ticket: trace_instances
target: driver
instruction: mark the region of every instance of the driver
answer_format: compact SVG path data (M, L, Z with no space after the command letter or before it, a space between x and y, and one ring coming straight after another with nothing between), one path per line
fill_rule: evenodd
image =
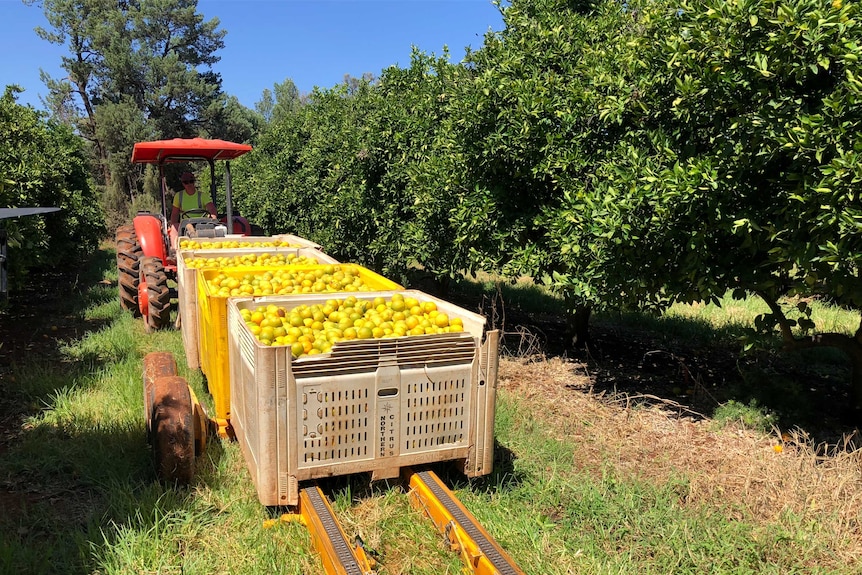
M179 234L180 217L190 212L199 217L206 213L212 218L217 218L217 212L210 193L206 190L198 191L195 184L196 180L193 173L186 171L181 174L180 179L184 190L175 194L173 200L173 206L171 214L171 227L172 245L176 245L176 239Z

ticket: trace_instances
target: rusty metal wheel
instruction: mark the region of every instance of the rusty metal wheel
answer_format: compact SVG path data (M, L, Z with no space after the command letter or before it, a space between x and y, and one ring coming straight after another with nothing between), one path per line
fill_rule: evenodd
M138 293L139 299L139 309L145 320L145 325L148 332L162 329L171 325L170 319L171 305L171 294L166 273L162 261L157 257L143 257L140 262Z
M177 367L175 359L172 353L166 352L151 352L144 357L143 364L143 393L144 413L146 425L146 437L148 444L153 444L151 423L153 415L153 409L155 398L155 382L159 377L177 376Z
M132 312L135 317L140 317L140 312L138 301L138 296L140 261L142 254L142 249L139 243L133 225L124 225L117 228L116 237L117 268L118 274L118 286L121 308Z
M162 481L184 485L189 484L193 478L195 463L195 425L194 408L189 388L185 379L177 376L158 377L153 382L153 399L150 424L154 464L157 476Z

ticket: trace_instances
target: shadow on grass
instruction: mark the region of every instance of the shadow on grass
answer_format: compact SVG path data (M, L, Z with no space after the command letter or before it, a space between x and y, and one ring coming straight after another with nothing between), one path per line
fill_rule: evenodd
M141 494L156 488L149 452L144 439L143 429L123 429L106 425L95 432L74 433L69 426L61 427L35 423L14 446L0 456L0 470L7 479L3 486L3 501L16 499L20 504L7 510L0 519L0 573L55 573L80 575L100 571L96 556L114 532L111 525L128 525L137 514L148 515L150 505Z
M106 571L119 530L130 529L146 533L157 529L166 516L187 506L191 491L157 482L153 468L151 451L145 437L142 404L141 367L135 337L119 307L116 282L109 279L116 263L113 251L98 251L85 268L47 272L23 289L10 294L10 302L0 315L0 510L0 573L57 574L81 575ZM198 481L206 480L221 457L220 443L211 442L205 459L201 457Z
M585 363L591 376L591 391L608 395L625 394L635 403L664 404L680 414L713 417L719 407L731 401L754 407L763 417L781 430L799 428L816 442L836 443L855 433L861 417L851 403L849 362L839 351L830 349L808 350L791 354L779 351L777 339L771 349L743 354L741 340L749 327L739 321L725 321L717 325L701 317L658 316L646 313L606 313L593 315L590 328L593 346L590 351L573 348L564 305L559 299L527 281L518 283L462 280L449 285L444 297L463 307L486 316L489 326L502 330L501 354L516 357L561 357Z
M32 415L18 431L12 442L0 451L0 503L5 512L0 517L0 573L57 574L81 575L98 572L110 572L107 568L136 536L128 537L129 532L145 534L162 532L171 526L164 524L176 515L185 516L201 504L193 501L193 489L158 482L154 471L151 449L146 440L142 414L99 412L99 406L91 406L92 413L64 413L70 394L58 389L52 398L45 398L44 412ZM214 477L224 449L220 442L212 439L207 445L206 456L197 459L194 485L206 484ZM92 373L69 381L69 388L87 394L85 381L92 378ZM140 396L140 381L135 379L127 384L139 389L117 391ZM146 555L148 549L132 550Z

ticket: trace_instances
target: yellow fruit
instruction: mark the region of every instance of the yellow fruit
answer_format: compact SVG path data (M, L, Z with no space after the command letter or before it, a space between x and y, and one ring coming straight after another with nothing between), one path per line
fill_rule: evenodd
M400 293L387 300L379 296L366 300L351 295L342 300L330 299L323 303L310 305L304 304L289 309L273 304L251 310L243 308L240 312L249 329L262 345L282 346L288 344L294 357L331 352L334 345L341 341L357 339L374 339L447 333L458 333L463 331L463 320L439 311L434 302L406 302L412 298L399 299ZM416 303L409 308L410 315L393 311L393 304L399 303ZM250 281L261 281L256 276ZM304 272L299 278L306 280Z

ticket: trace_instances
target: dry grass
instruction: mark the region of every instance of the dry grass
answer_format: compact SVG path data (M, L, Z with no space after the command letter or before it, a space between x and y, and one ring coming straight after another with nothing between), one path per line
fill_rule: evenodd
M646 407L625 399L592 395L590 377L583 365L559 359L532 361L508 359L501 361L499 380L501 392L516 395L519 403L541 416L543 425L550 433L575 445L572 461L583 471L598 478L611 466L618 475L659 483L682 478L689 487L680 504L717 506L761 524L781 524L791 517L806 523L818 524L828 541L819 543L838 563L857 564L862 558L862 518L859 513L862 500L862 452L843 448L832 449L828 456L818 455L818 448L800 434L793 437L766 436L743 428L716 429L709 421L687 415L682 407L672 402Z

